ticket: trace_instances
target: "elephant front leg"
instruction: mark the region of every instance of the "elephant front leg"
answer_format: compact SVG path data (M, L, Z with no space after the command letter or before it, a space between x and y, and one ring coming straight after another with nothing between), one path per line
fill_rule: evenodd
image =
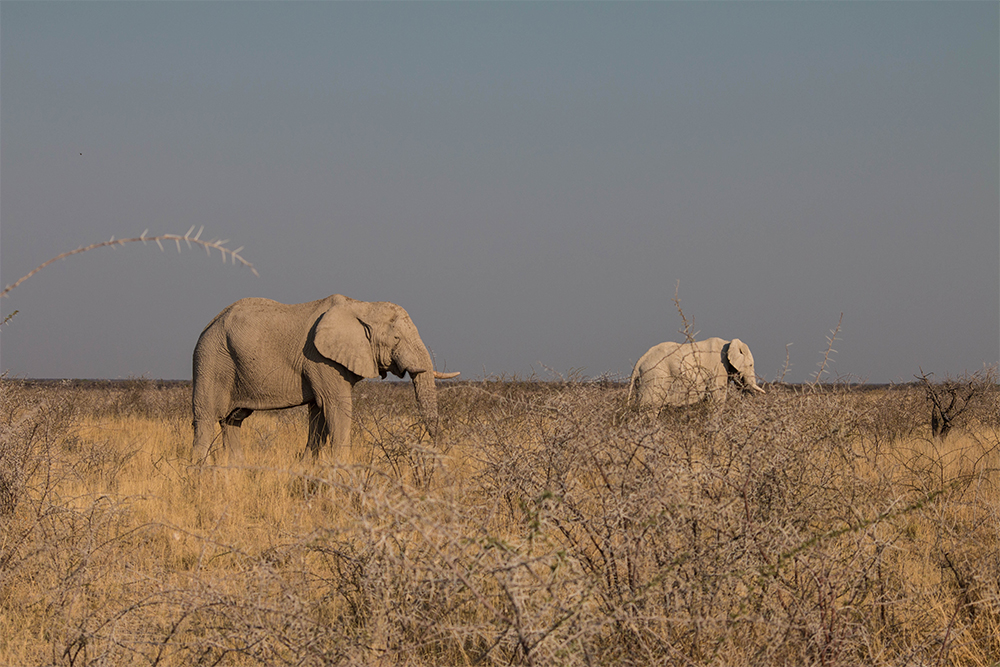
M344 457L351 443L352 409L352 402L349 392L346 397L340 396L326 405L323 409L327 431L330 436L334 457L338 460Z
M307 451L312 453L313 459L317 459L323 446L328 440L330 432L324 412L317 404L313 403L309 405Z

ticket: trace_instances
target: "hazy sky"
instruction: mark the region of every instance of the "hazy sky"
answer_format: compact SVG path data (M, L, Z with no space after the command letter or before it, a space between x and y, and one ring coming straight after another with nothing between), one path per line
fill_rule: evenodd
M336 2L1 2L0 8L0 281L6 286L55 254L114 237L181 232L204 224L206 237L229 238L261 276L195 250L134 246L90 252L56 263L0 300L0 315L21 311L1 331L0 370L19 377L190 378L191 353L200 331L223 307L247 295L298 303L340 293L359 299L394 301L408 310L440 367L472 379L501 374L625 375L651 345L680 338L674 289L701 336L739 337L752 347L758 374L771 381L781 373L790 343L787 381L809 380L843 312L831 373L872 382L909 381L920 368L944 377L998 363L1000 344L1000 4L993 2L586 2Z

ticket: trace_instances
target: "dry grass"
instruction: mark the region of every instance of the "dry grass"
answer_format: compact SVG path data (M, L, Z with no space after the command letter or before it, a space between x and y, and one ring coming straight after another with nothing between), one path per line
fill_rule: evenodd
M930 438L928 405L919 387L798 392L775 386L761 398L667 413L655 420L623 410L624 388L614 382L527 382L505 379L447 386L439 394L443 438L438 449L423 440L409 386L364 382L356 388L354 446L318 465L298 461L307 435L302 411L253 415L244 425L247 466L197 469L190 466L190 387L141 381L111 385L0 383L0 665L328 665L614 664L717 665L992 665L1000 654L1000 413L995 387L945 442Z

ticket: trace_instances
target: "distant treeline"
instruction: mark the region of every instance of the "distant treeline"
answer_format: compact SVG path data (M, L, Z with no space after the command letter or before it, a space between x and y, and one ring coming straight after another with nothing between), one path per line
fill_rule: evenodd
M173 380L140 378L108 379L8 378L2 381L22 383L27 386L60 386L85 389L90 388L96 389L117 387L140 384L148 388L165 389L191 386L191 380ZM629 378L613 378L604 376L596 378L548 379L529 378L524 379L513 376L501 376L482 379L448 381L447 386L487 384L508 384L529 388L533 385L539 389L548 389L569 385L588 384L612 388L628 387ZM897 389L908 389L918 387L923 383L916 380L904 383L865 383L854 380L839 380L832 382L823 382L818 386L824 390L879 391ZM805 392L814 386L809 383L764 383L769 391ZM409 386L409 381L403 380L387 379L379 382Z

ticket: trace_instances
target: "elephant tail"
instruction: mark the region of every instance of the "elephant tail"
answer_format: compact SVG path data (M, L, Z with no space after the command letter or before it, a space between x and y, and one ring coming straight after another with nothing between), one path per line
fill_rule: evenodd
M630 379L629 387L627 397L627 404L631 404L633 400L633 395L639 374L639 364L637 363L634 369Z

